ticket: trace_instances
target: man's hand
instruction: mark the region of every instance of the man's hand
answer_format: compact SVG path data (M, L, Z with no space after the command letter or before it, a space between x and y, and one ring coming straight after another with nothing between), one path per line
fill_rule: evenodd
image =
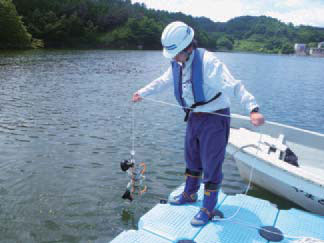
M263 124L264 124L264 117L261 113L257 112L252 112L250 113L250 117L251 123L255 126L259 126Z
M137 92L133 94L132 101L134 102L138 102L142 100L142 98Z

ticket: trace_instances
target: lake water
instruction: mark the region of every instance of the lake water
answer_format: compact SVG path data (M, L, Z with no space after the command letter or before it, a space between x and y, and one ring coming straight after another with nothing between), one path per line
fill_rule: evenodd
M0 242L108 242L122 231L136 228L140 217L184 181L183 142L185 125L182 111L176 108L146 101L133 105L130 101L132 93L164 72L170 63L162 57L161 51L105 51L101 50L87 51L35 51L0 53ZM324 133L324 58L231 53L217 53L218 57L226 63L234 76L243 81L248 90L256 96L266 119L318 132ZM135 140L136 159L147 163L146 183L149 189L145 195L131 204L124 202L122 198L128 179L118 166L121 160L128 159L131 147L132 105L135 110ZM241 180L234 161L228 156L223 167L225 175L223 189L226 193L242 193L247 184ZM269 200L282 208L288 208L295 205L254 186L248 194ZM153 98L175 103L171 90ZM232 112L246 114L234 101Z

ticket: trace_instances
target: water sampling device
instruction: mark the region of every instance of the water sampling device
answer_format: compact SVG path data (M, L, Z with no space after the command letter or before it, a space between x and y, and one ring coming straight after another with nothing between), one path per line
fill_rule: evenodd
M126 200L133 201L136 196L140 196L147 191L147 187L144 183L145 178L144 174L146 170L146 163L142 162L138 164L135 160L135 137L134 133L135 125L135 121L134 104L132 107L132 125L131 129L132 137L131 139L132 143L132 148L130 152L131 158L127 160L123 160L120 164L121 169L123 172L127 172L127 175L130 180L127 185L125 193L123 194L122 198Z
M129 176L130 180L127 185L126 190L122 197L122 198L126 200L133 201L136 195L140 196L147 191L147 187L144 183L145 178L144 174L146 170L146 164L143 162L136 164L134 157L136 151L132 150L131 153L131 159L122 161L120 165L122 171L127 172L128 178Z

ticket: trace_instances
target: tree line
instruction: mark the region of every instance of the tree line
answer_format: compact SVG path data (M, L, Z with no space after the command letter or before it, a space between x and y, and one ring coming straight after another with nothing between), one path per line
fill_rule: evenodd
M250 16L237 17L226 22L214 22L207 18L201 17L194 17L180 13L172 13L165 11L147 9L145 5L137 3L132 4L130 0L62 0L58 1L48 0L0 0L0 49L25 48L39 47L52 48L102 48L125 49L161 49L160 38L163 29L169 22L177 20L184 21L195 29L195 35L199 45L212 50L221 50L248 51L272 53L292 53L294 43L306 43L313 47L316 43L324 40L324 29L308 26L296 26L284 23L274 18L263 16L256 17Z

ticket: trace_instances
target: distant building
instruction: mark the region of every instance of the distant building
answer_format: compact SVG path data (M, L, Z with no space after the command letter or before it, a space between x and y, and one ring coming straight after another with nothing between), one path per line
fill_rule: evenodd
M295 54L298 55L307 55L307 46L306 44L296 43L294 46Z
M324 48L324 42L320 42L319 44L318 42L318 48Z
M310 55L313 56L317 56L324 57L324 48L311 48L310 51Z
M311 48L310 51L310 55L313 56L324 57L324 42L320 42L319 44L318 42L318 48Z

